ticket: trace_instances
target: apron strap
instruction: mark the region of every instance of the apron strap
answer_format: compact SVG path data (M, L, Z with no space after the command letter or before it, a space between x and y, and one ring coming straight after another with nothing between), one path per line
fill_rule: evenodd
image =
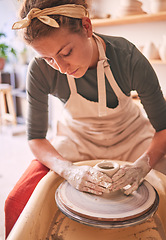
M99 53L99 60L97 64L97 75L98 93L98 108L99 116L105 116L107 115L106 96L106 87L105 78L104 67L104 63L106 59L104 49L102 45L102 44L98 38L94 33L93 36L94 36L98 47Z
M106 104L106 87L105 82L104 65L104 60L99 60L97 66L97 76L98 92L98 102L99 102L98 106L99 116L105 116L107 115Z
M122 92L122 91L115 80L109 65L108 63L108 67L103 68L105 69L105 73L109 82L109 83L114 91L117 97L121 99L124 98L128 97Z
M71 75L67 75L68 83L70 88L71 94L77 94L77 90L75 80Z
M120 88L116 82L114 78L106 57L104 49L102 44L98 36L96 36L93 32L93 36L94 36L98 47L99 53L99 60L97 64L97 74L98 94L98 114L101 118L101 116L106 116L107 114L107 103L106 92L105 73L110 84L118 98L126 97L124 93L122 92ZM67 75L68 83L70 88L71 94L77 94L77 90L75 80L73 76Z
M97 35L93 33L94 38L95 37L97 45L98 45L99 53L99 61L101 60L103 63L103 70L105 71L103 71L106 75L109 82L109 83L117 96L117 97L122 99L123 98L127 96L122 92L122 91L115 80L111 70L110 67L109 62L108 64L107 58L105 54L105 52L102 44L101 41ZM105 80L105 77L104 78ZM105 85L105 82L104 83Z

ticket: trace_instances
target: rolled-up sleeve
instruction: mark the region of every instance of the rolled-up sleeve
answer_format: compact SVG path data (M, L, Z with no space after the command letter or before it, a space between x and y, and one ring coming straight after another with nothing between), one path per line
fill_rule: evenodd
M135 48L133 48L133 52L131 60L131 71L132 89L136 90L137 91L142 104L152 125L156 131L158 131L166 129L166 102L162 93L157 76L154 70L148 60Z
M27 89L27 105L28 103L27 112L27 132L28 140L45 138L47 132L48 126L48 103L49 85L45 78L45 74L43 72L45 68L45 63L40 62L40 67L38 60L34 59L30 64L28 69L27 78L26 91ZM41 67L42 63L44 65Z

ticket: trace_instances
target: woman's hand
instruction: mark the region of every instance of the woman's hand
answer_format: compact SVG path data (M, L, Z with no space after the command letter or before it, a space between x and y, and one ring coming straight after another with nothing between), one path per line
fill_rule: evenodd
M149 164L149 159L148 155L144 154L132 164L131 165L127 164L123 166L113 175L112 179L113 183L111 187L109 188L111 192L112 191L116 191L116 190L124 188L124 193L127 195L131 194L133 191L137 190L137 189L142 182L144 178L151 169L150 165ZM129 188L127 185L131 185ZM128 187L125 189L126 186Z
M81 191L84 191L92 193L98 195L100 195L105 192L109 192L108 188L112 185L111 184L112 180L106 175L89 166L76 166L72 164L72 162L66 160L61 156L60 155L50 143L47 139L36 139L29 141L29 142L31 149L38 160L39 160L46 166L58 174L69 182L72 186Z
M101 195L106 192L107 193L109 192L108 188L110 187L112 182L111 178L101 172L98 171L92 167L88 166L76 166L72 165L67 169L66 169L64 174L63 175L64 178L75 188L81 191L83 191L98 195Z

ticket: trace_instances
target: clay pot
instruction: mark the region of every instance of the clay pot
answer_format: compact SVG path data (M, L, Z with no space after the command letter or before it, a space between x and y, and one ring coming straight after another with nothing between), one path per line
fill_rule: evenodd
M113 161L108 160L105 160L101 161L102 162L96 164L94 167L96 169L106 174L110 177L111 177L118 171L120 167L119 164Z
M5 64L6 61L5 58L1 58L0 56L0 70L1 72L4 68Z

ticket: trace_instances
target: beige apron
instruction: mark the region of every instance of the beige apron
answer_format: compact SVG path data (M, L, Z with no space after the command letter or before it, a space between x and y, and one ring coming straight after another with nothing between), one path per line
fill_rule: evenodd
M139 108L133 101L131 97L126 96L119 87L114 78L107 60L103 46L99 38L95 35L93 35L98 46L99 54L99 59L97 67L98 95L99 102L89 101L77 93L75 79L71 76L67 76L69 85L71 92L69 99L65 105L61 120L57 123L57 135L54 140L53 145L60 154L66 159L73 161L77 161L95 159L114 159L128 161L134 161L146 150L149 145L154 134L154 130L150 124L148 119L144 117ZM105 74L109 82L118 99L118 105L115 109L106 107Z

